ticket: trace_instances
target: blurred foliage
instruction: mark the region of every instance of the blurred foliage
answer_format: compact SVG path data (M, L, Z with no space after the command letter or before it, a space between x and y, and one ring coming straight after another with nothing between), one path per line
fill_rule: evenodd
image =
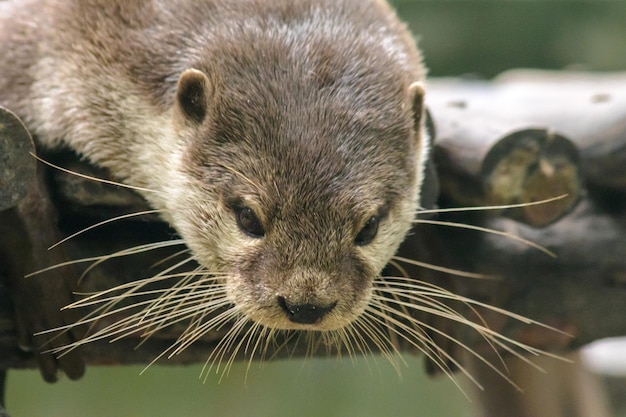
M464 74L471 74L483 77L491 77L506 69L525 67L553 69L573 68L597 71L626 71L626 1L574 1L535 0L513 1L498 0L486 1L454 0L434 1L412 0L397 0L393 2L402 18L406 20L424 52L431 76L456 76Z
M334 359L292 360L263 364L253 363L248 371L246 363L237 363L228 376L211 375L205 383L199 378L202 366L179 367L153 366L141 375L142 367L125 367L89 368L86 377L80 382L64 380L52 385L43 382L36 371L10 371L7 398L7 406L13 417L61 416L66 417L168 416L271 417L405 417L418 415L444 417L471 417L471 403L447 378L427 379L417 358L407 358L407 366L402 366L400 376L386 360L360 360L353 364L345 357L341 362Z

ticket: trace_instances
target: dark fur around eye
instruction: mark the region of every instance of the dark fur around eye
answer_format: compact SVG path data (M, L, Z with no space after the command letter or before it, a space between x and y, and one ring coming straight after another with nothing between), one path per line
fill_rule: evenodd
M355 239L355 245L360 246L364 246L372 242L375 237L376 237L380 220L380 216L372 216L365 224L362 228L357 235Z
M234 209L235 217L236 215L237 224L241 231L247 235L254 238L261 238L265 236L265 231L261 222L255 212L250 208L246 206L235 206Z

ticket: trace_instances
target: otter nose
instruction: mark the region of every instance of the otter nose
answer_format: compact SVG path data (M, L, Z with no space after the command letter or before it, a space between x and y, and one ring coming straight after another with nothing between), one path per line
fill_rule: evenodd
M288 319L293 322L303 324L314 324L320 322L323 316L332 310L335 306L336 302L328 306L324 306L313 304L292 304L283 297L279 295L278 299L278 303L283 310L287 315Z

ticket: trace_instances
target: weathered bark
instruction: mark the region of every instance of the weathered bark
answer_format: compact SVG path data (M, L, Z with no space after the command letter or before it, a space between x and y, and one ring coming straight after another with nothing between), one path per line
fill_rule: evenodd
M611 73L607 74L521 70L515 70L504 73L491 82L450 79L433 80L429 84L428 104L433 114L439 132L441 121L459 124L457 129L470 128L469 136L482 131L488 143L493 137L491 130L494 123L499 131L507 127L512 131L516 128L540 127L560 134L572 140L581 152L585 181L591 187L597 186L623 191L626 181L626 73Z
M530 206L508 210L503 214L534 226L541 227L553 222L569 211L575 204L583 190L577 149L568 139L545 128L529 128L511 129L511 123L492 119L480 121L464 110L453 112L441 112L438 142L435 151L435 157L440 170L441 185L448 196L461 206L482 206L505 205L534 202L557 196L566 196L550 204Z

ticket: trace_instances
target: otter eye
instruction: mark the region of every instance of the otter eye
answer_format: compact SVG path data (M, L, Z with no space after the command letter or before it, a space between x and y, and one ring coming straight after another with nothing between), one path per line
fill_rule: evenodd
M251 208L243 206L235 208L235 213L237 221L238 226L243 232L251 237L256 238L261 238L264 236L265 232L261 223L257 216Z
M365 224L359 232L356 237L354 242L358 246L364 246L369 244L376 237L380 218L377 216L372 216Z

